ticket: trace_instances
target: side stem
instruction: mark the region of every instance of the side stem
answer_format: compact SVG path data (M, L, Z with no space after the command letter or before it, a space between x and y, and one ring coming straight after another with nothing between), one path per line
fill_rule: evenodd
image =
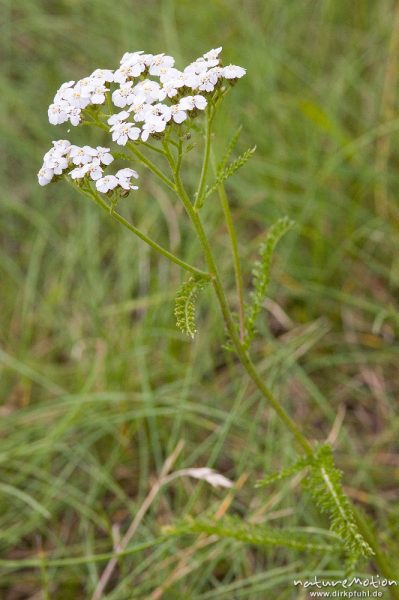
M98 205L109 214L111 215L111 217L137 236L147 244L154 250L182 268L187 271L202 277L211 278L211 274L205 271L199 269L179 258L169 251L161 246L156 242L137 228L116 211L110 208L106 202L102 199L100 195L93 190L86 190L82 189L80 190L92 199Z
M204 201L206 180L209 165L211 142L211 130L214 113L212 109L208 107L206 113L205 143L204 154L200 178L198 189L196 194L194 206L194 210L197 211L202 207Z
M172 181L167 177L163 173L158 167L143 154L139 151L135 144L131 142L127 142L127 146L136 157L150 170L168 187L173 191L177 191Z

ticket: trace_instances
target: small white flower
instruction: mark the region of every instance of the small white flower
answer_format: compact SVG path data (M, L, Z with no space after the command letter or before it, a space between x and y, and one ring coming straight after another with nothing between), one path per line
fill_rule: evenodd
M146 99L145 95L139 92L135 91L134 98L133 98L129 107L129 113L133 113L134 115L139 112L146 106L147 106ZM137 120L136 117L135 120Z
M137 122L143 122L147 119L153 116L155 116L154 114L152 105L147 103L141 103L141 107L134 113L134 120Z
M151 60L146 63L149 67L149 74L155 76L159 76L162 70L172 68L175 62L173 56L168 56L164 54L157 54L159 55L152 56Z
M194 74L192 75L197 75L202 74L206 72L209 66L209 64L202 57L187 66L184 70L184 74L187 75Z
M133 53L128 52L124 54L120 62L121 66L127 64L131 66L138 64L142 65L143 63L146 67L147 62L151 59L152 55L150 54L146 54L142 51L137 51Z
M39 170L38 175L38 181L39 185L44 186L50 183L53 177L54 173L52 169L47 167L43 167Z
M133 71L130 65L126 64L124 64L115 71L114 76L114 82L122 85L123 84L127 82L128 82L129 78L133 77Z
M120 169L116 174L116 177L130 178L133 177L136 179L140 178L139 177L138 172L130 168L122 168L124 169Z
M53 146L51 150L52 153L57 155L62 156L68 153L71 146L71 143L67 140L59 139L61 140L56 140L52 142Z
M89 77L85 77L78 81L72 91L79 94L83 101L88 101L90 104L90 99L93 89L99 83L93 78ZM84 106L81 107L84 108Z
M61 124L67 121L69 116L69 104L65 101L61 100L56 103L51 104L48 109L48 115L49 121L52 125L56 125Z
M194 96L188 96L184 97L180 100L179 105L182 110L190 111L195 109L204 110L207 105L207 101L205 97L201 95L196 95Z
M103 104L105 101L105 94L107 93L108 89L106 86L100 83L100 84L94 87L90 96L90 100L92 104Z
M119 145L126 145L128 139L135 140L139 139L140 133L140 128L136 127L131 123L125 123L121 122L123 123L118 123L111 128L112 136L112 140L116 142Z
M180 103L177 104L172 106L171 109L171 115L174 122L178 124L182 123L183 121L187 119L187 114Z
M98 158L93 158L92 162L84 164L81 166L74 169L69 172L70 177L73 179L81 179L88 175L89 175L91 179L95 181L99 179L103 176L103 171L101 167L100 162Z
M222 76L222 69L219 67L214 67L209 70L198 76L198 86L197 86L200 91L212 92L214 89L218 81Z
M243 68L239 66L233 65L229 65L227 66L222 68L222 76L227 79L237 79L242 77L246 74L246 70Z
M219 55L222 51L222 47L218 47L220 48L212 49L203 55L203 57L207 62L209 66L215 66L219 64Z
M192 89L197 89L199 86L201 81L199 75L197 74L193 71L188 71L184 73L184 85Z
M63 95L65 99L70 105L73 108L83 109L87 107L90 103L90 99L86 96L85 91L85 87L78 82L73 88L69 88L64 91Z
M73 145L70 150L69 156L72 161L72 163L78 166L86 164L92 162L93 158L97 156L97 150L87 145L82 147L77 146Z
M144 123L143 129L142 131L141 138L143 141L147 141L150 135L163 132L165 129L167 124L166 121L159 117L153 117Z
M67 169L69 165L69 157L68 155L70 146L70 142L67 140L59 140L57 141L53 141L53 147L47 152L45 154L43 158L43 164L38 176L40 185L44 185L49 182L54 175L61 175L65 169ZM49 179L49 181L45 181Z
M160 79L161 83L165 83L172 80L181 80L183 86L183 83L184 85L183 78L184 73L177 69L173 67L171 68L166 69L160 73Z
M139 83L135 86L135 90L136 94L144 95L146 103L161 101L165 98L165 93L158 82L153 81L148 79L146 79Z
M96 69L91 75L90 77L93 78L98 79L103 82L113 82L114 80L114 73L112 70L106 69Z
M71 87L75 84L75 81L71 80L71 81L66 82L61 85L54 98L54 103L56 103L59 101L64 99L64 95L63 95L65 90Z
M114 189L118 186L118 182L117 178L113 175L108 175L101 178L96 181L96 186L97 190L103 193L107 193L109 191Z
M175 81L171 80L169 81L164 83L162 88L164 92L168 98L172 98L178 94L179 85L178 87L178 84L177 86Z
M154 105L148 104L144 104L141 110L136 113L134 117L135 121L147 121L158 117L166 121L169 121L171 117L171 107L161 103L158 103Z
M78 126L80 124L81 120L81 109L77 108L72 108L68 111L68 115L70 123L74 126Z
M160 80L162 84L162 88L163 92L167 97L172 98L177 94L179 89L185 85L185 77L184 73L174 68L170 68L161 70L160 76Z
M109 117L107 121L109 125L113 126L117 124L119 124L129 118L130 114L128 111L120 111L119 113L113 114L113 115Z
M49 158L46 162L46 167L48 167L52 169L55 175L61 175L64 169L65 170L68 166L68 161L66 157L54 155L53 157Z
M87 173L88 171L89 165L82 165L84 166L74 168L69 172L69 176L74 180L79 179L83 179Z
M115 90L112 94L112 101L115 106L122 108L130 104L130 102L134 99L133 84L132 82L128 82L122 84L119 89Z
M111 153L110 155L110 148L108 148L97 146L96 150L97 152L97 156L101 164L108 165L112 163L114 159L112 155Z
M120 187L121 187L125 190L137 190L138 186L131 185L130 181L132 177L138 179L138 173L132 169L128 168L125 168L118 171L115 175L118 181Z
M137 51L133 53L129 52L126 52L122 57L120 61L121 65L126 63L130 64L134 64L142 60L143 51Z
M139 77L146 69L146 61L144 56L141 61L136 62L135 64L130 66L130 71L131 77Z
M207 105L207 101L205 97L201 95L195 95L193 99L194 99L194 103L196 108L200 110L205 110L205 109Z
M152 58L152 54L144 54L140 51L135 53L125 53L121 60L121 66L114 72L114 81L117 83L123 83L132 78L138 77L146 70L148 61L149 63Z
M83 166L87 168L87 172L92 180L96 181L103 177L103 171L100 165L100 163L98 159L94 159L91 164L85 165Z

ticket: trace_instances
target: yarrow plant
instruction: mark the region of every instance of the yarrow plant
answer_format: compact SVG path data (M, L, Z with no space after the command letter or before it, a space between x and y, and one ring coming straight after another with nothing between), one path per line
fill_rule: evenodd
M279 240L293 225L289 219L282 218L270 228L259 250L259 257L252 269L253 277L251 296L245 300L241 261L238 251L237 237L224 182L242 168L255 152L253 147L231 161L240 131L234 133L219 163L214 166L215 178L210 182L210 168L215 114L234 84L247 73L242 66L222 64L220 47L209 51L181 70L175 67L175 59L165 54L148 54L141 51L124 53L116 70L97 69L89 76L62 84L48 110L49 122L54 125L98 127L108 138L105 146L78 146L65 139L56 140L45 156L37 179L42 186L64 179L106 211L118 222L166 258L181 267L188 275L176 295L175 313L177 325L182 332L192 337L196 334L196 305L201 289L211 285L216 295L228 337L226 349L235 353L247 374L293 436L299 456L297 462L279 473L268 475L258 486L270 485L304 470L305 487L316 504L328 516L335 540L329 545L310 542L307 534L296 536L283 530L253 531L248 524L229 519L224 523L202 520L179 523L169 534L209 533L257 544L277 544L304 550L325 549L346 554L348 569L352 569L360 557L374 557L383 576L394 579L394 570L380 549L374 535L362 514L351 504L341 485L341 474L335 466L331 449L328 444L315 445L309 441L263 380L251 357L251 346L269 282L272 255ZM139 167L146 168L181 201L202 249L206 268L200 269L163 247L117 212L118 203L133 191L138 191ZM201 214L201 209L209 196L218 192L231 244L237 295L237 309L233 311L227 300L224 286ZM181 175L186 154L195 147L192 139L203 134L203 153L198 183L195 190L187 191ZM184 470L178 473L205 480L212 485L231 487L230 481L206 468ZM111 560L93 597L99 599L115 565ZM117 170L112 168L115 161L129 164Z

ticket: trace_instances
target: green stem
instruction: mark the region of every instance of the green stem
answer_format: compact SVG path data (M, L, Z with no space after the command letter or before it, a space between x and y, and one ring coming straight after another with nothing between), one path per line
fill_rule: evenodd
M144 155L142 154L132 142L128 142L127 146L144 165L150 170L169 187L172 191L176 191L175 184L174 186L173 181L163 174L161 170Z
M211 278L211 274L197 268L182 260L169 251L164 248L129 222L124 217L114 210L110 210L109 205L103 200L99 194L92 189L88 190L79 188L103 209L112 216L112 218L121 224L127 229L133 233L147 244L154 250L182 268L187 271L202 277Z
M106 100L107 106L109 113L109 115L112 115L114 111L112 102L111 93L109 90L106 94Z
M194 210L197 211L202 207L205 199L205 192L206 180L208 171L210 154L211 142L211 130L214 113L211 108L207 108L206 115L205 138L205 143L203 160L201 172L198 189L195 197Z
M176 172L180 168L176 162L171 151L170 150L169 145L169 141L166 137L163 142L163 152L167 159L171 168L172 172ZM182 150L183 149L179 147L179 154L178 158L180 158L180 162L181 162Z
M226 223L231 243L233 260L235 275L235 280L238 302L238 308L240 331L240 342L244 344L245 336L245 323L244 300L244 290L242 274L241 263L239 254L237 237L228 200L224 185L220 184L218 187L218 192L224 213Z
M145 147L163 156L164 154L163 150L154 146L147 142L143 142L142 140L141 144Z

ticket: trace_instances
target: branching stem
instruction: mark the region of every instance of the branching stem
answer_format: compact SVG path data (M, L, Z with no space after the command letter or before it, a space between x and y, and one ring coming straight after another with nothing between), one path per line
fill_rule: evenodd
M145 155L140 152L134 143L128 141L127 146L136 157L166 185L173 191L177 191L175 187L172 180L171 180L149 159Z
M99 206L104 210L111 215L113 219L117 221L127 229L133 233L158 253L162 255L185 270L196 275L207 278L212 278L211 274L197 268L184 261L160 245L128 221L121 215L110 207L94 189L86 189L80 188L82 192L91 198Z

